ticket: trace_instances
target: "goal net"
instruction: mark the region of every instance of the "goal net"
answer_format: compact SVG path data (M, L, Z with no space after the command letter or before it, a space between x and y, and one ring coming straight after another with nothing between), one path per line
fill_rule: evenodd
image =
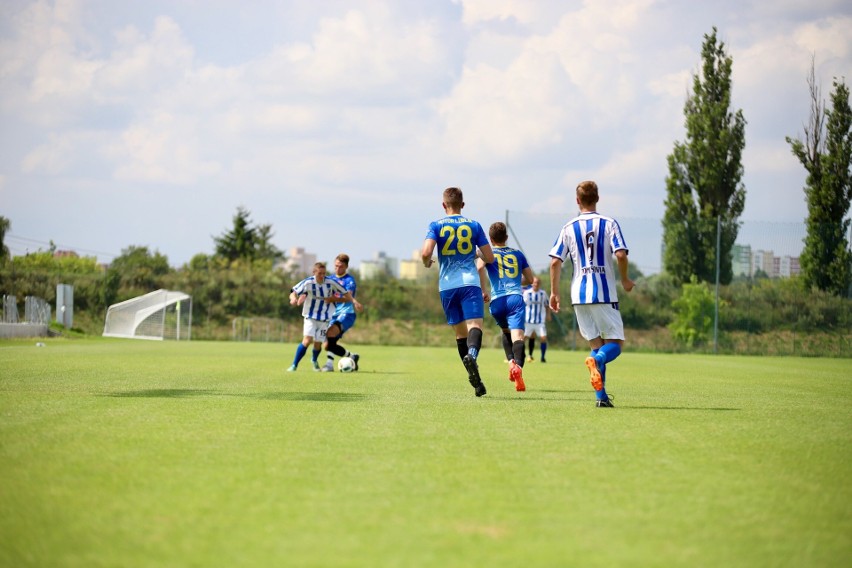
M103 336L114 337L159 340L167 339L186 340L191 339L192 302L190 296L182 292L165 290L156 291L112 305L107 312Z

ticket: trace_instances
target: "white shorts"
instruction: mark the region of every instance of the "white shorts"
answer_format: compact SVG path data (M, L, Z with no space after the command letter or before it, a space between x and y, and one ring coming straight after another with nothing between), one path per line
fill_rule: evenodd
M625 339L622 319L617 304L582 304L573 306L576 316L580 333L588 341L599 337L603 339Z
M525 323L524 337L530 338L534 332L538 338L545 337L547 336L545 323L534 324L532 323Z
M305 318L303 328L303 337L312 337L315 342L324 342L326 338L326 333L329 325L329 321L322 321L310 318Z

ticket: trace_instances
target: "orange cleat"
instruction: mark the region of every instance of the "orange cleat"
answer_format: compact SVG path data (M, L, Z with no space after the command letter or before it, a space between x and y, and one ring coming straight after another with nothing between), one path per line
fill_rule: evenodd
M585 364L589 370L590 374L590 381L595 391L601 391L603 388L603 384L602 377L598 368L597 363L595 358L590 356L585 359Z
M516 363L513 360L510 364L510 381L515 382L516 391L521 392L525 391L525 384L523 378L522 372L522 368Z

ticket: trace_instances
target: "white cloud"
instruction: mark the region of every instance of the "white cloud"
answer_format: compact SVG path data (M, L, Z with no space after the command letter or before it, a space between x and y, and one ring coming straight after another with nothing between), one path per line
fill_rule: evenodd
M406 256L417 247L438 195L447 184L462 184L478 212L497 218L507 209L574 212L573 188L580 179L597 178L606 189L606 209L614 214L661 216L666 162L674 141L683 139L683 106L692 75L699 68L702 37L715 24L734 58L734 102L748 120L745 161L749 212L796 216L800 208L800 175L782 138L797 134L807 116L807 73L812 52L826 93L832 77L850 74L852 47L847 30L852 26L847 3L824 0L804 8L797 3L719 2L711 4L658 1L464 0L457 3L399 3L386 0L218 4L203 15L171 0L116 4L107 0L15 0L21 8L0 21L0 175L4 202L16 203L10 214L19 233L44 240L75 242L59 234L40 234L63 225L27 209L27 200L4 198L11 193L74 196L84 212L96 214L109 197L145 215L155 197L180 201L187 209L204 201L204 219L179 233L156 233L156 244L174 262L185 261L226 224L239 203L275 225L284 248L298 244L333 256L340 239L329 233L313 242L298 242L311 232L310 222L288 212L294 199L347 206L347 215L365 226L389 226L388 213L371 204L388 203L398 232L377 244L375 231L343 228L355 259L368 257L379 247L400 245L389 254ZM145 240L142 224L115 248ZM789 209L771 208L791 194L797 204Z

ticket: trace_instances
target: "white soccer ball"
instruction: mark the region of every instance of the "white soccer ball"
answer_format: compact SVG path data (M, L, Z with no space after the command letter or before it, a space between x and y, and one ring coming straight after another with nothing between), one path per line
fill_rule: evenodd
M355 363L353 359L349 357L344 357L339 360L338 364L338 368L340 372L353 372L355 369Z

